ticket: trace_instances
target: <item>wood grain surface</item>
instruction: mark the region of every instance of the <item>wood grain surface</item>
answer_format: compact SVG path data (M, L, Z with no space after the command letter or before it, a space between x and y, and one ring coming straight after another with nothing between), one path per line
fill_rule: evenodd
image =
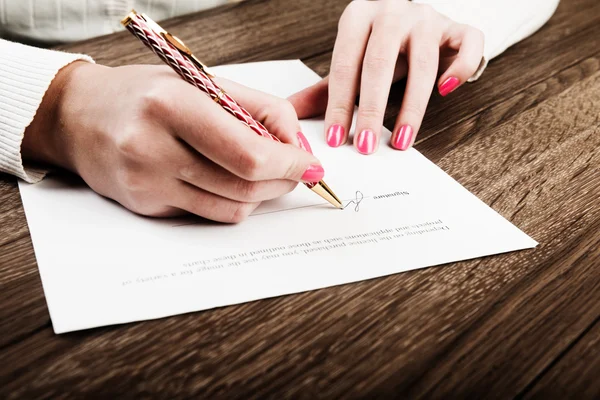
M434 93L416 147L472 192L540 243L536 249L450 264L347 285L158 320L90 330L57 336L53 333L15 178L0 176L0 399L48 398L341 398L600 398L600 76L600 3L596 0L563 0L549 24L493 61L479 81L462 87L446 99ZM168 21L164 25L185 41L211 65L261 60L299 58L323 76L328 72L338 19L348 1L278 0L250 1ZM126 33L121 33L63 47L92 55L98 62L113 66L158 61ZM402 81L391 92L385 125L391 128L402 97Z

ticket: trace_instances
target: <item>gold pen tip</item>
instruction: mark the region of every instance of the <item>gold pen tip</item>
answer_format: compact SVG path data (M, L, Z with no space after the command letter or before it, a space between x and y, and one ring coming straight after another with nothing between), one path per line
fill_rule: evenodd
M311 189L320 196L334 206L339 209L343 209L343 205L341 201L329 187L324 181L320 181L313 187Z

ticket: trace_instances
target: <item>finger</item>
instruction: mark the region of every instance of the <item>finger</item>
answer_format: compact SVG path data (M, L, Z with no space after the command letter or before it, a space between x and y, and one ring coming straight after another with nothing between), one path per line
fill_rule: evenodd
M371 28L371 19L367 16L372 12L373 8L370 2L360 1L354 1L349 4L340 19L338 33L333 52L329 80L328 103L325 117L326 139L329 146L337 147L346 142L353 117L356 96L358 91L361 67Z
M324 114L326 110L328 102L329 82L329 75L317 83L302 90L292 95L288 99L295 109L299 119L313 118ZM393 77L393 83L406 77L407 70L408 68L404 57L400 57L397 62Z
M179 208L188 212L214 221L226 223L239 223L246 219L256 208L261 203L251 203L235 201L230 199L224 198L196 187L180 181L175 186L172 191L172 206Z
M378 145L383 123L384 114L398 59L401 43L405 33L399 30L396 18L392 15L385 15L375 20L364 59L361 80L360 98L354 142L355 148L362 154L370 154L374 152Z
M243 179L255 181L277 179L285 179L297 181L314 182L321 180L324 174L323 168L318 160L309 153L295 146L261 137L226 111L207 96L190 86L181 88L178 94L180 99L176 106L171 102L164 102L157 107L161 113L169 116L165 122L170 130L197 151L215 163Z
M242 202L254 203L277 198L292 191L298 183L290 180L278 180L248 181L237 176L199 154L184 144L178 144L178 148L174 148L171 159L175 162L175 178L186 182L198 188L225 198Z
M408 42L408 63L409 67L406 88L401 108L392 137L391 143L394 148L402 150L408 149L414 142L416 135L419 130L436 78L439 59L439 38L432 34L430 29L425 26L414 30Z
M324 114L326 110L328 102L328 93L329 77L326 77L315 84L304 89L303 90L292 95L288 99L295 109L299 119L311 118Z
M228 93L257 120L264 124L271 134L276 135L283 143L290 143L298 146L298 140L296 135L301 129L295 109L289 101L239 84L235 82L222 78L215 78L216 82Z
M447 37L445 41L445 46L458 52L453 61L441 76L438 82L438 88L439 92L442 96L446 96L457 88L475 74L482 60L484 47L484 37L482 32L475 28L466 25L458 24L454 24L447 30Z

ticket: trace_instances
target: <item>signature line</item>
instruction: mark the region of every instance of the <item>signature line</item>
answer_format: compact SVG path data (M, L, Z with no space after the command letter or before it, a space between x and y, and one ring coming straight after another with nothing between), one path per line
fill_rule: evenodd
M250 215L249 217L253 217L263 215L278 213L295 210L307 208L320 207L324 205L328 205L330 203L319 203L321 204L316 204L296 207L278 210L259 213ZM344 210L352 204L356 205L354 208L355 212L359 212L359 206L363 200L371 197L365 197L362 192L358 191L357 190L355 199L344 200L346 204L342 209ZM197 222L190 222L181 224L173 225L173 227L180 227L194 225L200 224Z

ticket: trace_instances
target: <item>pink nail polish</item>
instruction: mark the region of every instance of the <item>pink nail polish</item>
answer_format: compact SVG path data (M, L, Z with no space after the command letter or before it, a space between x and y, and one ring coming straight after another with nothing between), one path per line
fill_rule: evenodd
M359 133L356 139L356 146L359 153L367 155L373 153L375 149L376 145L377 138L373 131L366 129Z
M345 130L343 126L339 124L334 124L328 130L326 139L327 143L330 147L338 147L341 145L345 135Z
M298 132L297 135L299 142L301 148L306 151L312 154L313 154L311 147L307 139L303 133L302 132Z
M324 170L322 166L320 165L311 165L304 173L301 178L302 181L310 183L318 182L323 179L324 175Z
M398 131L395 138L392 142L392 146L397 149L402 150L407 150L411 144L413 139L413 135L414 131L410 125L403 125Z
M454 77L450 77L444 81L439 87L439 91L442 96L446 96L456 89L459 86L460 82L458 78Z

